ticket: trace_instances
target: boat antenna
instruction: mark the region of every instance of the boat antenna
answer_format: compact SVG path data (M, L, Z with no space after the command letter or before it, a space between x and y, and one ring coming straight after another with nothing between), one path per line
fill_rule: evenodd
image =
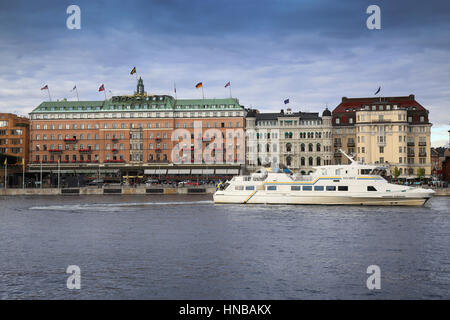
M352 165L353 164L357 164L357 160L356 162L353 158L354 156L352 157L348 155L341 149L338 150L344 155L344 156L348 158Z

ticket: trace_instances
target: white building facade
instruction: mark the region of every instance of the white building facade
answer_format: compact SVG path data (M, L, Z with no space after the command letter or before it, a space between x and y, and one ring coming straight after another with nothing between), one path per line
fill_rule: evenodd
M255 110L250 110L247 115L246 120L246 158L247 168L251 171L261 166L270 166L274 167L285 166L291 170L303 174L307 174L312 171L312 166L328 165L332 163L332 130L331 113L327 108L323 113L321 118L318 113L300 112L293 112L289 107L286 111L282 110L278 113L260 113Z

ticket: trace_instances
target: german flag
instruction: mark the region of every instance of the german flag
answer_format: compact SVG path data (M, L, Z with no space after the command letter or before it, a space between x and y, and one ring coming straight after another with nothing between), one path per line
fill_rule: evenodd
M130 75L132 75L136 73L136 67L133 67L132 72L131 70Z
M203 86L201 81L200 83L199 81L198 85L197 83L195 87L197 88L197 89L202 87Z

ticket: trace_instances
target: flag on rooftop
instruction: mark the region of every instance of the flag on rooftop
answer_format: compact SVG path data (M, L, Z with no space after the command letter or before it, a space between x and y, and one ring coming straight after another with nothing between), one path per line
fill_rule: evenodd
M376 91L374 95L376 95L380 92L381 88L381 86L380 86L377 91Z
M200 83L199 81L198 85L197 83L195 87L197 88L197 89L202 87L203 86L201 81Z
M48 90L48 85L45 85L45 86L40 89L42 90Z
M105 90L104 84L103 84L99 87L98 91L100 92Z
M226 82L225 88L229 87L231 84L229 81L227 84Z
M132 72L131 70L130 75L132 75L136 73L136 67L133 67Z
M289 103L289 99L285 99L287 100L284 100L284 104L288 104Z
M76 84L71 91L75 91L77 89Z

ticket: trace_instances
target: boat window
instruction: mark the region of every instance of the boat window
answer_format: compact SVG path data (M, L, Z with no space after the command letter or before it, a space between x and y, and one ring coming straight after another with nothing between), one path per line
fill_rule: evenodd
M366 175L370 174L371 170L369 169L361 169L360 172L362 175Z
M267 186L267 190L273 191L278 189L277 188L276 186L275 186Z
M336 186L326 186L326 191L336 191Z
M312 191L312 186L303 186L303 191Z
M367 191L377 191L375 187L371 186L367 186Z
M324 191L324 186L314 186L314 191Z
M301 189L301 187L299 186L291 186L291 191L300 191Z
M254 190L255 187L253 186L246 186L246 190Z
M348 186L338 186L338 191L348 191Z
M245 188L242 186L235 186L235 190L242 190Z
M341 173L340 169L336 169L335 172L336 175L340 175Z

